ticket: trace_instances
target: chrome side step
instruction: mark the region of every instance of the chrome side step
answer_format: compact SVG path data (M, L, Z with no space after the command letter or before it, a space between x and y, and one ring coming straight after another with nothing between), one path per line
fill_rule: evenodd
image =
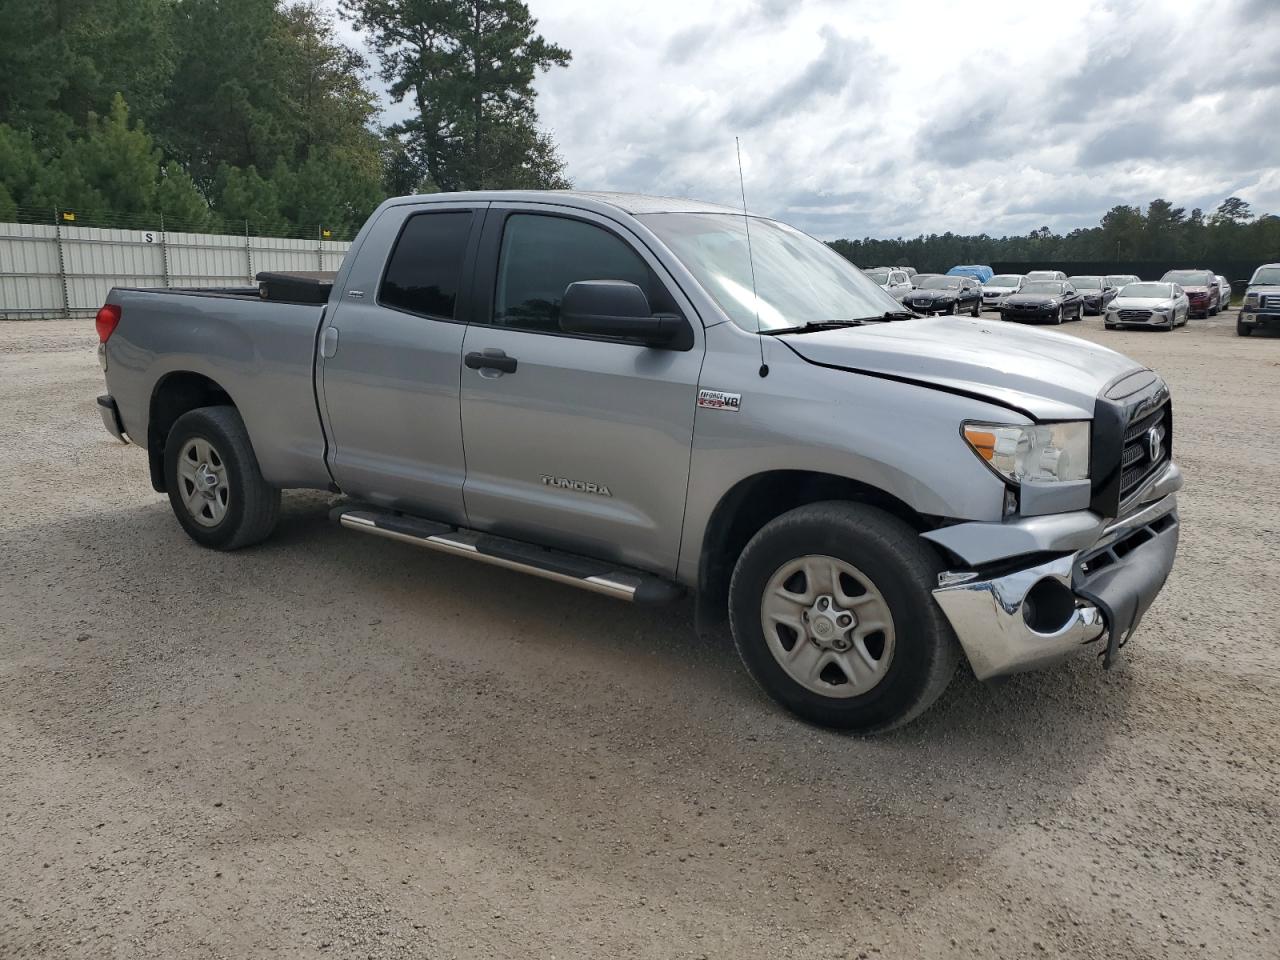
M603 561L542 547L532 544L365 506L335 508L329 515L347 528L526 573L620 599L641 604L663 604L677 599L683 592L678 584L640 571L609 564Z

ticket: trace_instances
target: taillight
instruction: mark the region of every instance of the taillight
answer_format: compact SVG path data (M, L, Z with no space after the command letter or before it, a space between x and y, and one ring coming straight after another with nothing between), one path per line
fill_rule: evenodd
M121 318L121 307L113 304L106 304L100 308L95 317L95 324L100 342L105 343L113 333Z

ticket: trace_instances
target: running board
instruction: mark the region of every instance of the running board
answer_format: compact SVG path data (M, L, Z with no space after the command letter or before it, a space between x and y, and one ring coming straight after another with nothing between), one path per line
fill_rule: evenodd
M526 573L635 603L653 605L668 603L678 598L683 592L678 584L640 571L569 553L546 548L533 544L369 507L336 507L329 515L347 528Z

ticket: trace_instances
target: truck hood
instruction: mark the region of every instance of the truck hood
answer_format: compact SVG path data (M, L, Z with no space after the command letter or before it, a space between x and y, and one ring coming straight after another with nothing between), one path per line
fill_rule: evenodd
M807 362L854 372L905 380L986 399L1025 413L1036 419L1083 419L1092 418L1096 399L1105 385L1142 366L1122 354L1075 337L1006 323L945 317L911 320L801 334L783 334L778 337Z

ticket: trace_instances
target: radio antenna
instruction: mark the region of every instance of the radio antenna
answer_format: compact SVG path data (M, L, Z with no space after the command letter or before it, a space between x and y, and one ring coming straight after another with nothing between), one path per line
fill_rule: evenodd
M758 293L756 287L756 279L750 233L749 218L747 208L743 171L739 138L735 136L735 146L737 157L744 224L746 235L757 331L757 337L760 354L759 376L763 378L769 374L769 368L764 359L763 340L760 317Z

